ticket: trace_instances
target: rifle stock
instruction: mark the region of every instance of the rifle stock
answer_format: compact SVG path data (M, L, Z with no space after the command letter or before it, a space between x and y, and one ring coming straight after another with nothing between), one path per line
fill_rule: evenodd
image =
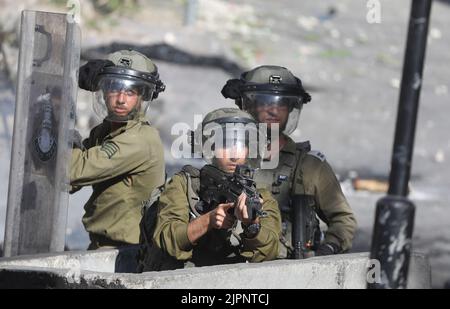
M292 199L292 244L293 250L291 258L296 259L301 259L312 256L315 249L320 241L320 231L314 211L311 206L315 197L307 195L294 195Z

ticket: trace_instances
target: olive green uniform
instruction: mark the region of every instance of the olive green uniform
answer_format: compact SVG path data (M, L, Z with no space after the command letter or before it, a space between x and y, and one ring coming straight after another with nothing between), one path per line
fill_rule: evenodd
M70 168L70 179L73 189L77 189L81 186L93 185L93 192L85 207L85 214L82 221L91 238L91 249L104 246L115 246L139 243L139 223L141 219L141 213L142 201L147 199L154 188L164 183L165 174L162 142L156 129L151 127L142 117L136 120L130 120L123 126L112 132L110 122L105 121L92 130L89 137L83 142L85 150L77 149L73 150Z
M227 259L228 254L234 251L230 244L231 230L220 230L214 229L205 234L194 247L188 239L187 230L190 219L190 208L188 198L188 181L186 176L181 173L175 175L167 185L159 200L157 221L153 238L153 242L158 248L179 260L193 262L196 266L215 265L241 261L258 262L275 259L278 253L279 239L281 232L281 216L276 202L268 191L263 189L258 189L264 201L263 209L268 215L260 218L261 229L257 235L251 239L242 238L242 246L237 254L238 259Z
M307 149L302 149L290 138L286 136L287 142L280 151L278 168L272 169L259 169L255 175L256 182L264 184L271 187L272 194L277 201L281 210L283 223L283 234L284 238L290 241L291 235L290 227L291 221L291 216L289 204L292 196L297 194L302 195L309 195L314 197L313 208L318 215L328 226L324 241L338 245L342 252L349 250L351 247L354 234L356 227L356 219L346 199L343 194L338 181L331 167L327 162L321 153ZM285 257L285 253L280 253L281 257Z

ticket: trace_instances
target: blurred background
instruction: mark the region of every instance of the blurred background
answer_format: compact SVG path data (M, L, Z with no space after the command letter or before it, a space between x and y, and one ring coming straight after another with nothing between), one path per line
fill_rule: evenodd
M297 141L311 140L312 148L324 153L337 174L345 194L356 214L359 226L352 251L369 251L376 200L383 196L387 187L410 5L411 0L379 1L380 22L371 22L369 4L375 1L347 0L297 1L227 0L0 0L0 179L0 244L3 240L14 115L14 99L17 68L20 13L24 9L74 13L80 24L82 35L82 63L87 59L103 57L108 53L122 48L134 48L149 56L158 65L161 78L168 87L151 106L150 121L159 129L165 148L168 177L189 161L173 159L170 151L172 143L179 135L171 135L171 127L180 121L194 126L194 114L204 115L214 108L234 106L234 102L224 99L220 92L227 79L238 76L240 72L265 64L284 65L300 78L313 99L302 111L299 127L292 136ZM450 122L446 120L450 112L449 78L450 74L450 1L433 1L413 161L410 196L417 206L413 244L414 250L428 254L432 267L434 287L442 288L450 278ZM70 197L65 247L72 250L86 249L89 238L81 223L83 207L91 192L88 187ZM93 114L91 94L80 90L77 105L77 128L84 138L98 121Z

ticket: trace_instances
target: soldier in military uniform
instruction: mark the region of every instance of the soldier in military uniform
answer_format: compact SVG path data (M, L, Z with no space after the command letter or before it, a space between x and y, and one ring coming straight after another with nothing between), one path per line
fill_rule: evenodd
M102 123L91 130L89 137L73 149L70 165L70 183L72 187L72 193L84 186L92 186L93 192L85 207L85 212L82 221L89 234L91 242L88 249L94 249L138 244L142 202L148 199L153 189L163 184L165 179L163 148L158 131L144 118L150 102L164 89L164 85L160 80L156 65L144 55L134 51L122 50L109 55L107 60L94 60L81 67L79 84L81 88L94 92L94 111L104 119Z
M284 67L264 65L243 73L239 79L232 79L228 81L222 90L223 97L234 99L236 104L242 109L254 116L257 121L267 124L269 132L278 125L279 138L270 144L279 143L279 153L271 153L271 156L278 156L278 167L268 169L261 168L256 176L256 180L270 186L272 194L278 202L282 214L283 228L283 233L280 257L288 257L292 252L291 231L293 203L301 202L308 204L306 208L309 214L305 214L308 234L303 245L308 252L304 256L334 254L348 251L351 247L352 241L356 227L355 217L346 199L343 194L338 181L331 167L323 154L317 151L311 151L309 142L296 143L288 136L296 129L302 107L311 100L311 96L305 91L300 80ZM319 231L319 225L316 215L329 226L324 237Z
M259 187L257 191L261 198L264 215L254 218L250 217L246 207L246 194L241 194L235 203L224 200L217 205L208 204L199 193L203 183L201 171L191 166L184 166L182 171L174 175L166 185L157 203L147 209L143 221L142 235L147 239L143 241L147 247L141 258L141 271L164 270L184 267L186 263L202 266L243 262L259 262L275 259L278 253L279 239L281 232L281 216L276 202L271 196L270 192ZM222 108L209 113L196 131L197 140L201 139L204 145L213 141L213 155L204 155L208 152L203 148L204 157L209 158L208 163L231 175L239 164L249 165L255 167L259 160L257 156L249 156L249 136L242 132L242 127L228 128L227 124L253 124L256 129L256 122L249 114L236 108ZM207 124L216 124L221 133L205 133ZM152 219L147 213L157 209L156 218Z

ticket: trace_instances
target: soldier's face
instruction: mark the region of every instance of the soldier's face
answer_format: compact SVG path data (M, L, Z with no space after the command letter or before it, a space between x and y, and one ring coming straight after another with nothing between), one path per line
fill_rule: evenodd
M140 95L134 90L129 90L111 91L106 93L106 98L109 110L113 112L116 116L124 117L128 115L133 109L139 108L140 100Z
M259 122L268 124L269 129L271 128L272 124L277 123L279 124L280 131L283 131L286 126L288 120L289 114L289 107L286 105L280 105L274 104L272 105L265 105L256 107L256 115Z
M219 168L223 171L227 173L233 173L235 170L237 165L243 165L246 163L248 154L248 148L236 147L230 148L223 148L215 149L215 156L213 162L213 164Z

